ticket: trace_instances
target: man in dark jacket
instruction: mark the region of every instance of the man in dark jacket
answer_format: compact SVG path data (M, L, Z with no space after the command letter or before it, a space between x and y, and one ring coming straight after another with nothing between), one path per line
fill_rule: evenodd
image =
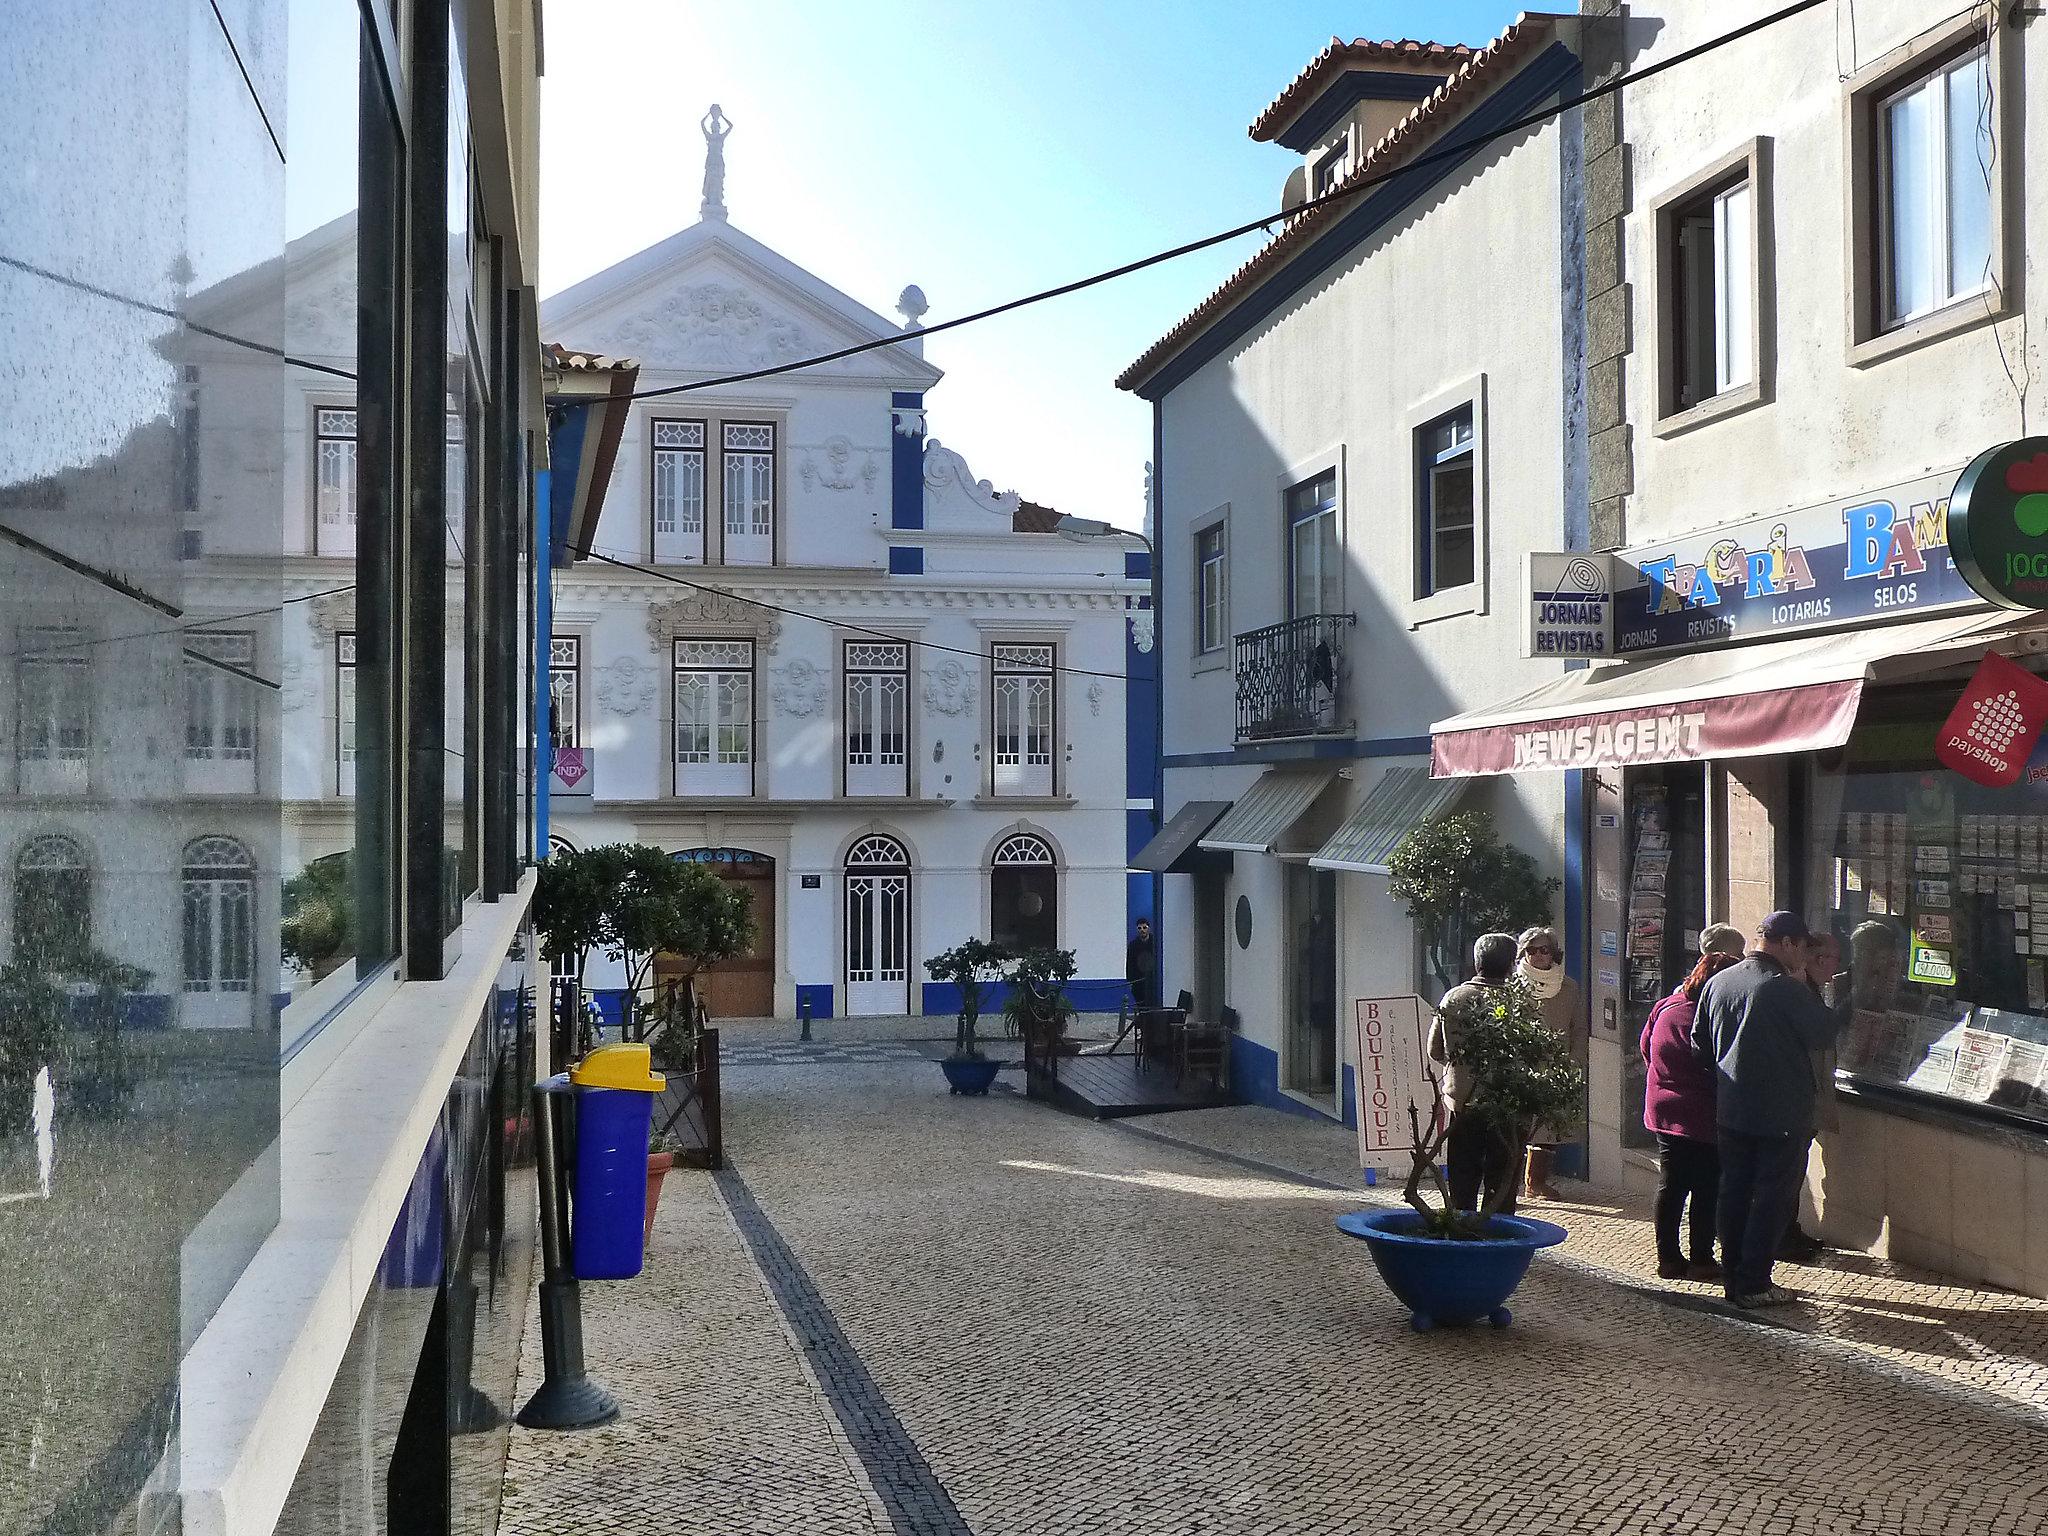
M1772 1307L1795 1299L1772 1282L1772 1266L1780 1240L1797 1214L1799 1193L1815 1128L1819 1088L1812 1055L1833 1044L1839 1023L1804 980L1810 931L1797 913L1771 913L1758 928L1756 946L1743 961L1712 976L1701 993L1691 1032L1693 1048L1716 1067L1716 1109L1722 1165L1719 1218L1725 1292L1731 1303L1744 1308Z
M1156 965L1156 950L1151 926L1148 920L1141 918L1136 922L1134 935L1127 944L1126 977L1135 1010L1157 1006Z

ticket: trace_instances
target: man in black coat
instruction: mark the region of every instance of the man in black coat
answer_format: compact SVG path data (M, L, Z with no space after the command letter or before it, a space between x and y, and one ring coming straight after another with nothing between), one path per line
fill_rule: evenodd
M1134 935L1127 944L1126 977L1135 1010L1157 1006L1156 952L1151 925L1148 920L1141 918L1136 922Z

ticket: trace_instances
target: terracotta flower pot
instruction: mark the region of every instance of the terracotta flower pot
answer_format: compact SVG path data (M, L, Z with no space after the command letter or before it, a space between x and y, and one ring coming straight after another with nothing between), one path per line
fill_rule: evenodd
M647 1159L647 1195L643 1243L650 1241L663 1180L673 1165L673 1154L668 1152L649 1152Z

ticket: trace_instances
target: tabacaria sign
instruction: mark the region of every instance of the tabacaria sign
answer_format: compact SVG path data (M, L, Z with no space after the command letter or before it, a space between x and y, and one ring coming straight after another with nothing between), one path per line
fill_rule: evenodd
M1845 742L1854 723L1862 682L1843 681L1730 696L1503 723L1440 732L1432 738L1432 773L1439 777L1620 766L1825 749Z
M1413 1102L1425 1129L1431 1124L1435 1100L1424 1057L1424 1003L1415 995L1357 999L1354 1008L1355 1106L1362 1167L1406 1166L1413 1143L1408 1107Z

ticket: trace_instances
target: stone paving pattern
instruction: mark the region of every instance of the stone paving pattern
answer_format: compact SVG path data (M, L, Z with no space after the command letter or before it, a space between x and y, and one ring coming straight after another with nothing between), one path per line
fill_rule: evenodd
M1010 1095L950 1099L930 1062L905 1059L727 1071L726 1141L745 1189L728 1200L705 1175L671 1175L646 1275L585 1296L591 1369L626 1402L625 1423L581 1436L516 1433L502 1529L517 1533L931 1531L878 1497L888 1439L856 1407L863 1376L968 1530L983 1536L1109 1532L1279 1536L1310 1532L2029 1533L2048 1529L2048 1423L2040 1357L2048 1309L2010 1297L1947 1290L1863 1261L1791 1272L1792 1283L1831 1294L1791 1329L1715 1315L1686 1287L1636 1289L1648 1236L1630 1204L1601 1196L1557 1208L1576 1233L1567 1259L1540 1258L1517 1299L1514 1327L1417 1334L1332 1217L1360 1200L1348 1134L1300 1117L1239 1108L1092 1125ZM858 1375L820 1374L816 1307L858 1363ZM751 1250L734 1223L752 1205L776 1241ZM771 1290L755 1252L802 1277ZM538 1378L538 1329L529 1329L527 1392Z

